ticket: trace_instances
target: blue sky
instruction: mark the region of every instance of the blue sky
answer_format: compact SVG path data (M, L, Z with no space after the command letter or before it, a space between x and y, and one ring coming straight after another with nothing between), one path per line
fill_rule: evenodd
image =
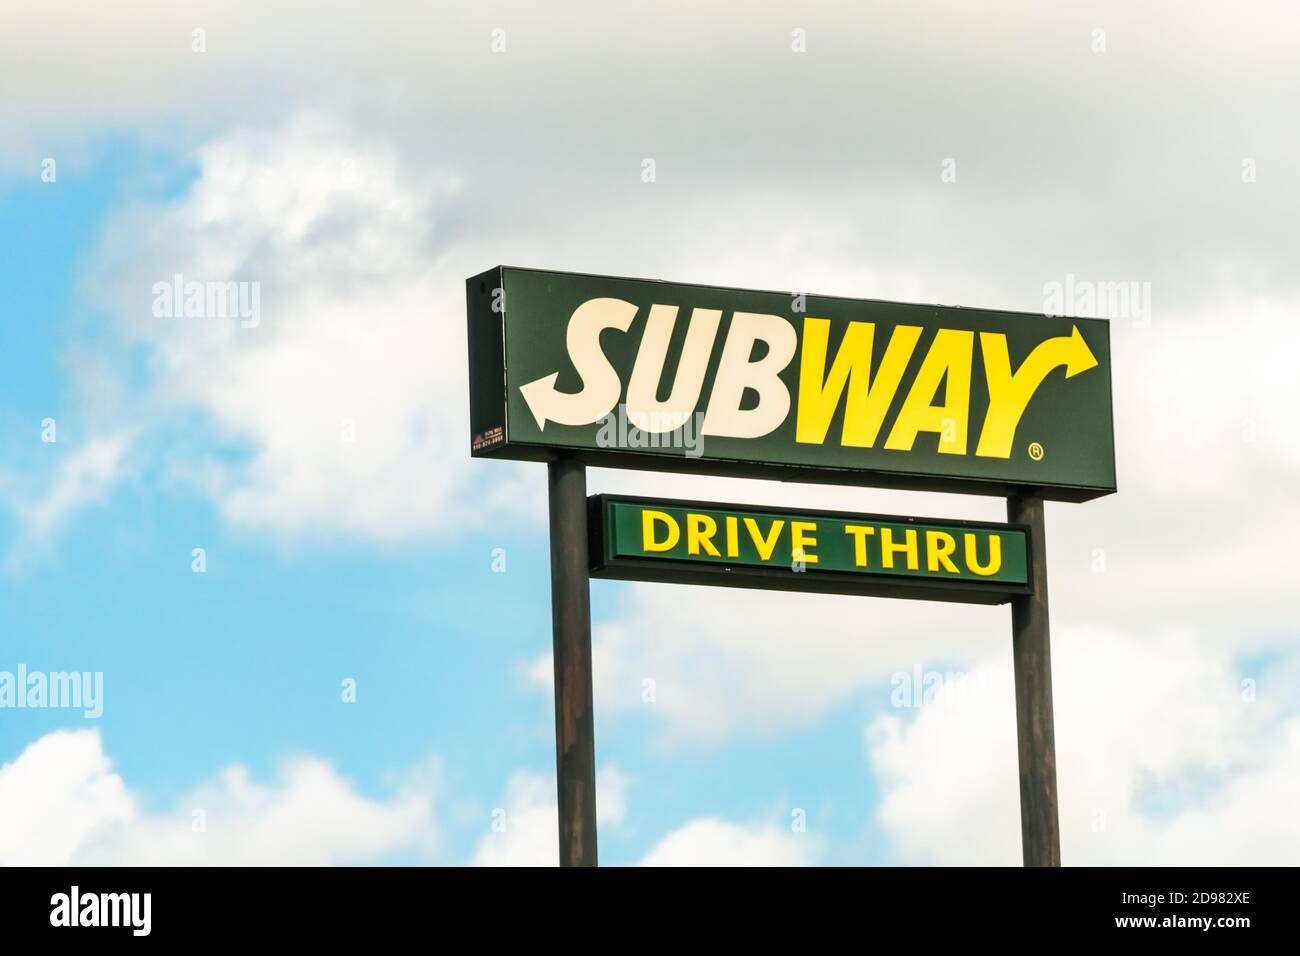
M4 515L9 569L0 579L9 657L33 671L103 671L105 714L91 722L76 710L9 710L0 726L0 762L10 763L35 739L56 730L98 729L116 769L159 810L219 768L237 762L266 777L285 754L308 753L325 757L364 794L384 796L386 775L435 752L469 810L448 825L444 861L469 859L512 772L523 766L550 773L554 760L549 699L511 673L510 664L546 653L550 640L548 557L544 528L496 529L441 544L389 548L338 544L288 547L228 528L205 499L174 483L155 462L70 519L50 540L29 544L15 515ZM184 158L152 155L125 140L101 147L93 165L60 176L57 183L9 182L0 200L9 240L0 281L6 291L3 347L13 371L1 382L6 446L23 465L18 482L50 473L91 426L70 389L62 358L85 335L96 305L77 293L87 257L113 208L183 195L189 181L184 172L159 177L157 168L184 169ZM636 819L601 833L606 860L633 863L676 825L699 815L782 821L798 806L833 826L846 863L862 853L884 853L869 814L876 795L863 760L861 723L870 701L846 702L811 728L730 748L680 752L655 745L653 723L632 715L600 720L598 762L635 770ZM592 582L595 616L614 606L621 582ZM359 682L356 704L340 702L340 681L347 676ZM57 420L57 442L38 441L46 416ZM206 549L206 573L191 572L194 547ZM140 357L116 342L110 346L132 369ZM496 547L508 554L505 574L491 569ZM531 466L533 480L545 483L544 467ZM215 442L218 455L239 455Z
M0 862L548 863L555 857L550 618L543 466L468 459L462 280L497 264L1041 312L1051 287L1136 283L1139 309L1091 309L1112 321L1119 495L1048 510L1063 849L1067 863L1263 863L1300 859L1300 829L1272 809L1300 794L1300 677L1290 540L1299 532L1294 376L1297 129L1277 78L1297 70L1285 23L1230 19L1210 5L1109 3L1058 13L1016 0L1004 25L955 0L908 6L750 4L742 21L716 10L584 7L568 21L513 1L482 8L395 7L377 18L363 4L145 3L111 14L50 0L66 16L0 11L0 83L13 107L0 144L0 670L104 672L104 714L93 721L72 710L0 708ZM593 581L601 853L604 863L1018 863L1020 853L1007 610ZM591 471L589 490L996 521L999 499ZM259 284L261 323L152 316L152 286L175 275ZM891 706L891 689L917 671L940 675L941 695L918 708Z

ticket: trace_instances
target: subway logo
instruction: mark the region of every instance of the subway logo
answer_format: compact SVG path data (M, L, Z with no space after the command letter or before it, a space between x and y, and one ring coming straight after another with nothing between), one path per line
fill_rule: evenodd
M1000 494L1020 491L1063 500L1082 500L1115 491L1108 325L1099 320L706 287L500 268L469 280L472 453L544 461L564 450L593 464Z

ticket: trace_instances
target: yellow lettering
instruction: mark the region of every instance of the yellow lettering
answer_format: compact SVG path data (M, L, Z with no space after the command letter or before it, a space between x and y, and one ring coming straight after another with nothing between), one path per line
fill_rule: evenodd
M927 567L930 572L938 571L941 564L943 569L956 575L960 571L949 557L955 552L957 545L956 541L949 533L933 530L926 530Z
M792 547L792 558L801 559L808 564L818 563L818 557L807 550L811 547L816 547L817 542L814 537L806 536L806 532L816 532L816 522L791 521Z
M984 457L1009 458L1018 424L1030 400L1049 373L1059 365L1065 365L1067 378L1096 366L1097 362L1075 325L1070 336L1060 336L1049 339L1037 345L1013 375L1011 371L1006 335L998 333L981 333L980 337L990 402L975 454Z
M989 559L987 564L982 566L978 563L977 544L977 535L967 532L964 536L965 548L965 561L970 570L978 575L987 576L997 573L1001 566L1001 557L1000 536L996 534L988 534L989 548Z
M738 557L738 519L734 516L727 516L725 519L727 556L733 558Z
M756 521L750 517L745 517L744 523L758 552L760 559L766 561L772 557L781 530L784 525L784 521L779 519L774 521L770 529L770 536L766 540L760 533Z
M937 334L905 400L885 445L890 450L911 451L918 433L922 431L939 433L938 452L949 454L966 454L971 371L973 357L974 335L972 331L940 329ZM933 403L941 384L945 391L944 404L936 407Z
M870 380L875 323L850 321L828 372L826 368L830 323L827 319L808 317L803 323L799 392L796 425L796 442L822 444L847 386L848 393L840 445L851 447L870 447L874 444L922 330L914 326L897 326L892 334L874 381Z
M855 567L867 567L866 537L873 534L875 529L869 526L845 525L844 530L854 538L855 558Z
M647 552L659 552L668 551L675 547L680 538L680 530L676 522L670 515L660 511L644 510L642 514L642 520L643 540L642 549ZM654 526L657 521L667 527L667 535L663 541L657 541L655 537Z
M701 547L709 556L720 557L720 553L712 542L712 538L717 531L716 521L708 515L688 513L686 517L687 529L687 550L689 555L697 555L701 553Z
M892 539L892 532L890 528L881 527L881 543L883 566L887 569L892 569L894 565L894 554L899 551L906 554L907 568L914 571L919 569L917 532L913 529L905 529L904 544L895 544Z

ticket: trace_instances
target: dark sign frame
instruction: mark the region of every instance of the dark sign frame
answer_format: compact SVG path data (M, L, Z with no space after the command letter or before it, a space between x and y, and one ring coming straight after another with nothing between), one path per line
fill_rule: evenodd
M471 455L477 457L552 462L564 457L591 466L802 482L1002 496L1025 495L1079 503L1116 492L1109 322L1100 319L814 295L499 266L466 280L469 362ZM836 337L850 321L871 321L883 328L915 323L925 331L889 408L893 419L938 329L981 330L1009 336L1012 371L1024 364L1026 341L1042 342L1077 331L1100 365L1065 385L1057 371L1044 378L1024 414L1023 425L1038 414L1052 424L1049 435L1018 434L1012 459L976 458L973 450L964 455L936 455L923 436L912 451L881 454L884 432L870 449L841 448L827 458L830 442L797 446L810 457L803 461L761 457L763 450L784 447L786 458L794 454L784 437L774 434L755 439L706 437L704 457L639 450L634 447L596 447L587 433L593 428L550 423L541 434L518 398L519 386L553 368L530 368L545 351L565 352L565 326L551 319L562 314L567 324L573 305L589 295L625 295L638 300L636 323L643 323L649 302L680 305L683 325L694 303L724 310L723 338L734 311L750 309L788 316L791 297L805 298L804 317L826 315ZM555 389L571 393L579 381L564 357ZM1074 458L1066 474L1049 479L1055 457L1067 451ZM978 434L974 414L988 398L971 391L970 444ZM800 337L798 351L781 376L788 387L795 379L804 343ZM1041 471L1030 459L1041 436L1049 462ZM599 340L605 349L625 348L612 333ZM676 367L680 327L668 356L669 367ZM847 398L843 398L830 428L840 428ZM1080 480L1077 471L1100 469L1090 480ZM711 357L707 394L719 358ZM977 337L973 361L979 366L982 346ZM967 474L960 473L958 459L968 460ZM879 362L883 341L872 363Z

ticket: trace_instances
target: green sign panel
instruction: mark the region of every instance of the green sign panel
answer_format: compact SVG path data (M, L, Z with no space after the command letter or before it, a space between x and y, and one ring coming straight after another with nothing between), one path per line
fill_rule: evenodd
M548 461L564 451L589 464L807 481L998 494L1020 493L1079 502L1115 491L1109 328L1102 320L720 288L499 267L467 281L471 397L471 450L477 456Z
M936 521L897 517L598 495L589 499L590 565L592 577L915 598L995 604L1029 592L1028 530L1025 526L950 520Z

